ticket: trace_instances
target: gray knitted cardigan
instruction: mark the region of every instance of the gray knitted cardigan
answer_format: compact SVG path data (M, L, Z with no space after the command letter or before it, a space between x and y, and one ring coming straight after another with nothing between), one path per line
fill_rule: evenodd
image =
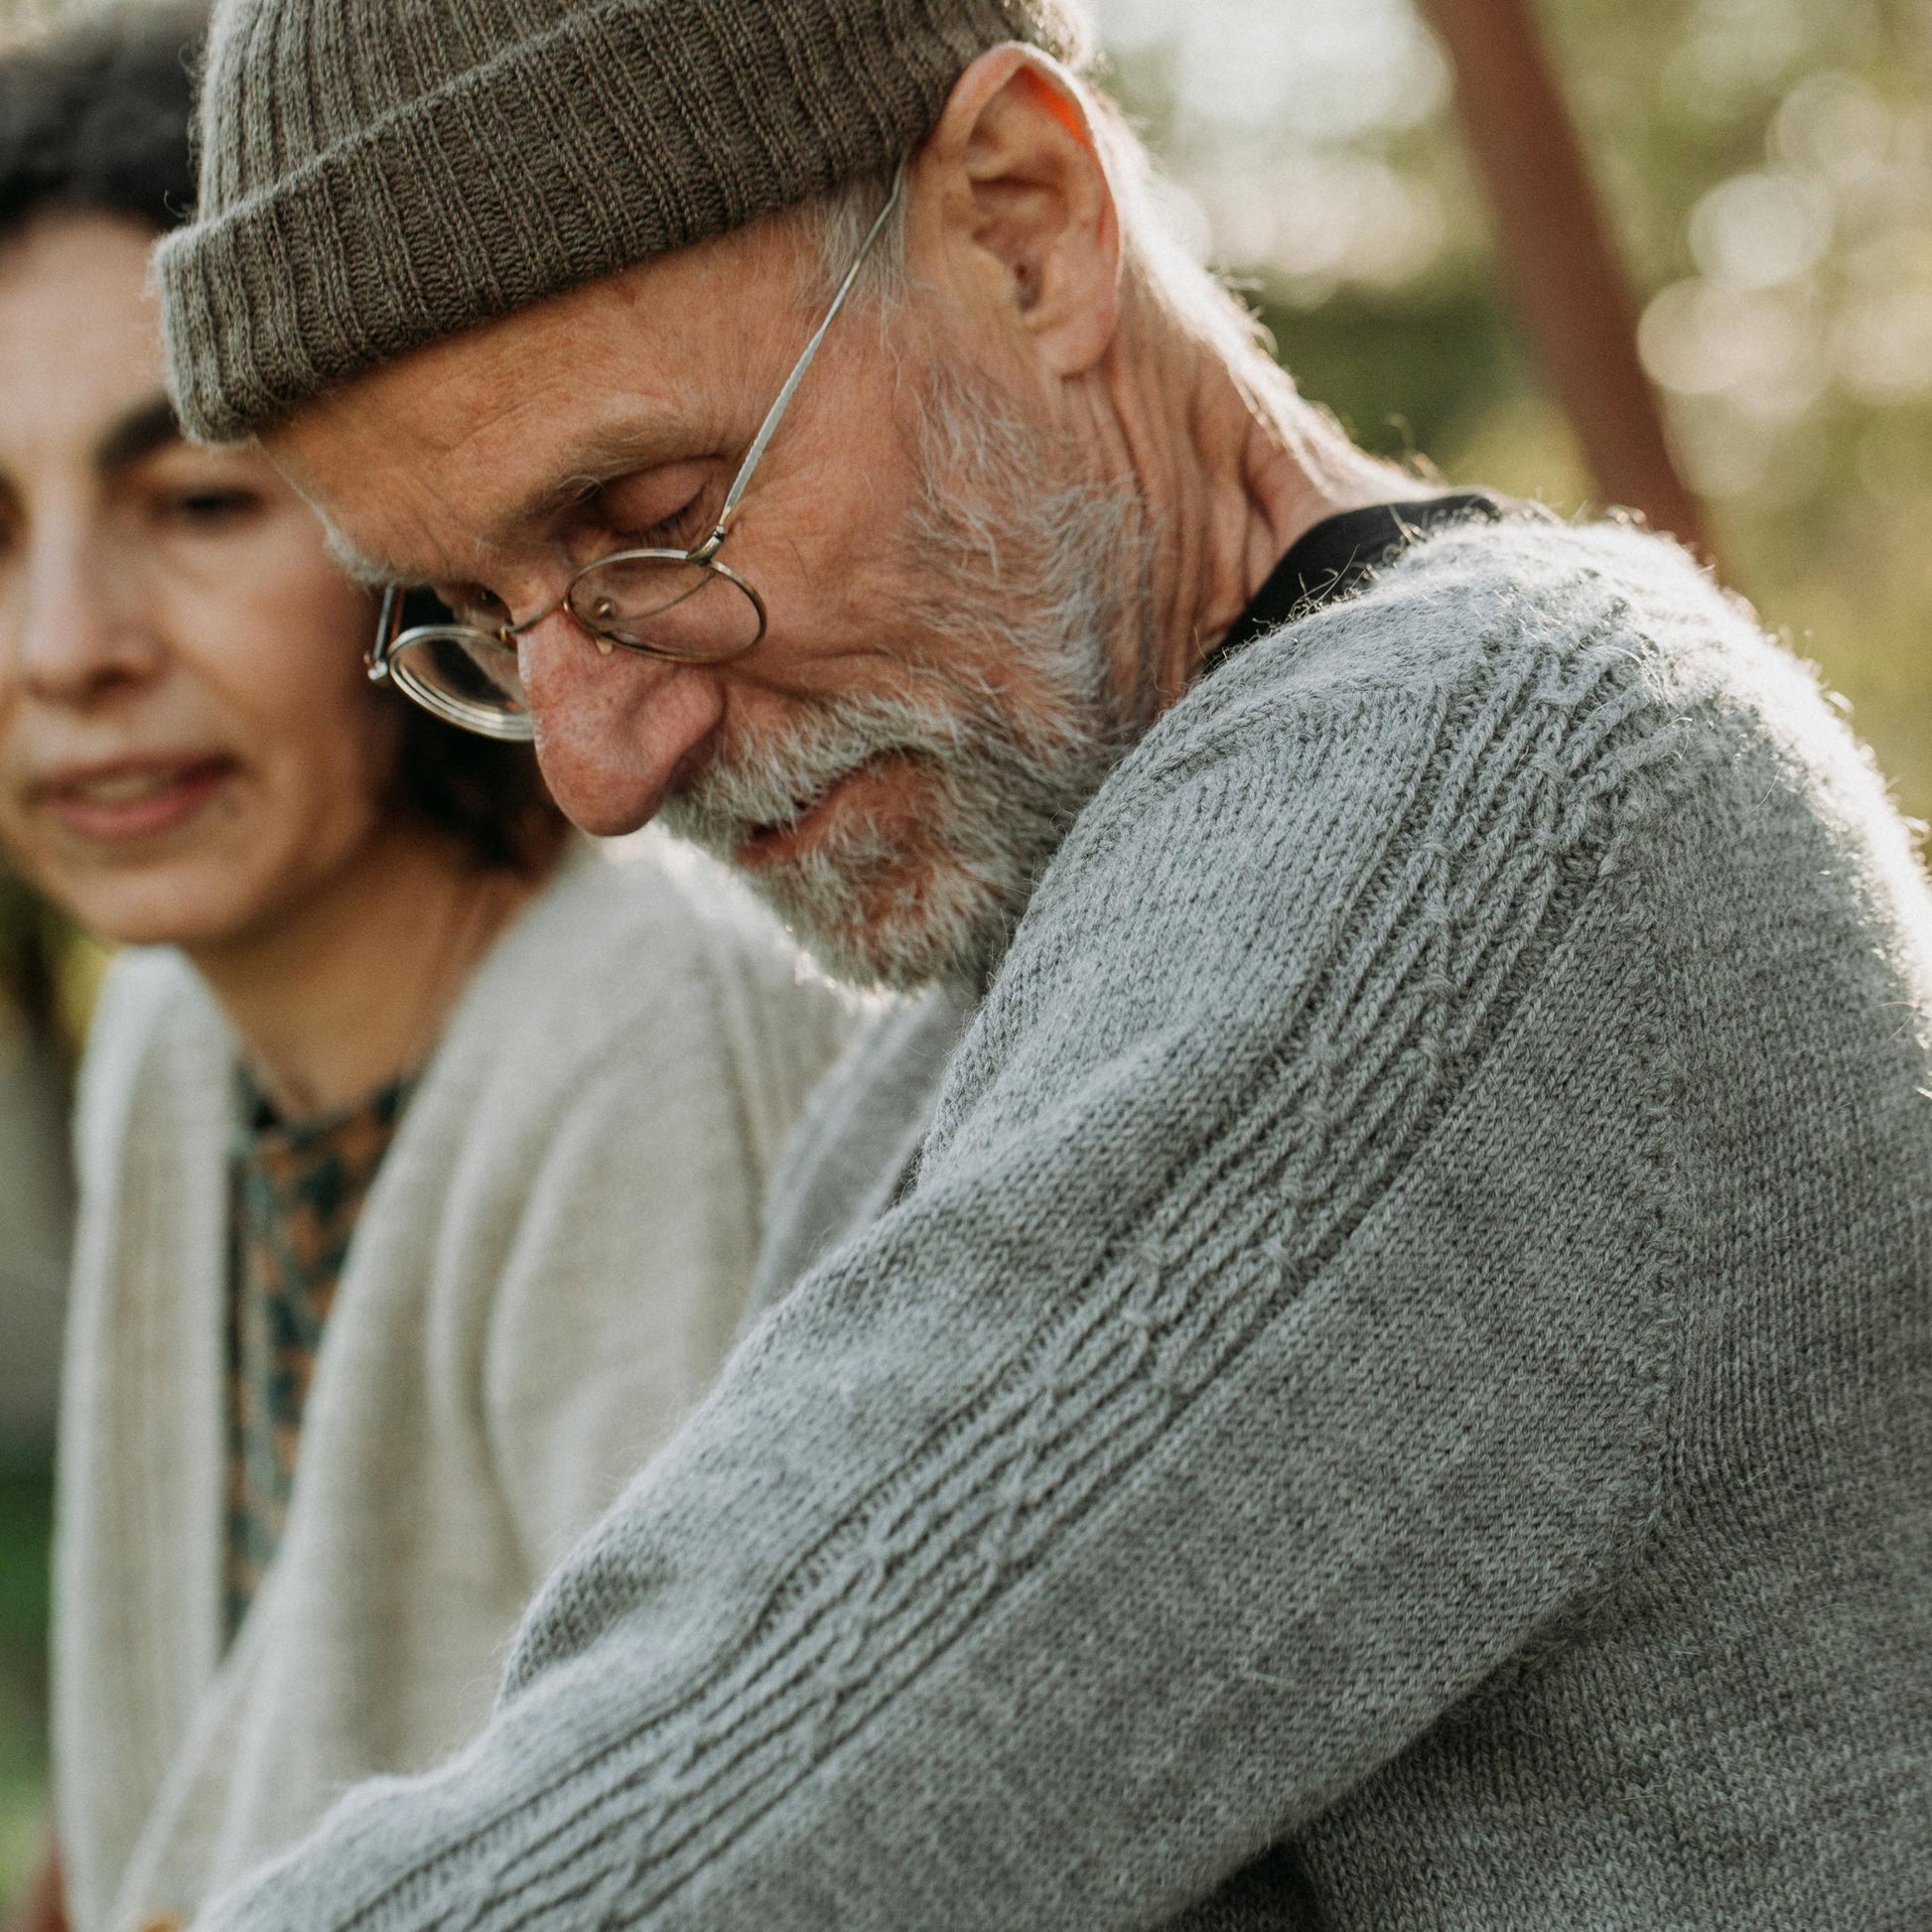
M1177 705L1129 756L1070 832L947 1073L915 1187L812 1270L741 1347L714 1394L546 1588L527 1619L489 1728L438 1773L355 1791L309 1844L214 1911L207 1932L510 1932L1319 1927L1349 1932L1926 1927L1932 1911L1932 908L1901 821L1804 672L1659 540L1528 524L1443 533L1341 603L1256 644Z

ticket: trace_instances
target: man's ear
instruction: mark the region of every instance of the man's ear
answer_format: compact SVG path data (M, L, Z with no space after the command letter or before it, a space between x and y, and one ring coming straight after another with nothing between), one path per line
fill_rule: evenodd
M911 178L914 253L929 245L947 265L941 281L964 280L959 295L1004 311L1031 342L1048 372L1063 378L1083 374L1104 356L1118 326L1121 245L1118 212L1081 89L1062 66L1034 48L1008 43L982 54L957 80L940 118L915 160Z

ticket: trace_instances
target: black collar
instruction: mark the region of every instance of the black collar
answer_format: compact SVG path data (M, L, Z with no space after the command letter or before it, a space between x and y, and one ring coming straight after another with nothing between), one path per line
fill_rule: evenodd
M1467 491L1414 501L1383 504L1338 513L1314 525L1293 545L1228 631L1203 660L1196 678L1204 678L1249 644L1289 622L1355 594L1374 571L1423 538L1449 524L1471 520L1497 522L1526 508L1488 491Z

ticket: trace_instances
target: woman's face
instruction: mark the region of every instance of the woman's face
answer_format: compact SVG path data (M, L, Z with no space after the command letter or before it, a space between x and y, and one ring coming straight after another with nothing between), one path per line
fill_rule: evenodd
M372 620L367 597L329 559L318 519L254 451L201 451L180 440L164 394L156 309L147 291L149 233L110 216L53 215L0 247L0 840L20 867L86 924L112 940L213 946L257 936L341 875L371 841L395 751L395 711L366 681L359 657Z

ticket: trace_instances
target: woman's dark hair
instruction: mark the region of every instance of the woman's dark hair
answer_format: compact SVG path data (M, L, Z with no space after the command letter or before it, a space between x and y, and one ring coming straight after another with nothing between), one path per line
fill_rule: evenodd
M194 82L209 9L203 4L127 7L58 29L0 41L0 248L43 215L62 212L118 215L160 233L189 217L195 193L192 129ZM554 853L564 823L544 788L530 748L484 740L446 725L397 694L386 694L405 714L390 803L458 839L483 864L535 871Z
M399 694L384 693L402 708L403 728L390 796L392 805L459 839L483 865L536 874L554 857L567 824L544 785L533 750L528 746L488 740L443 722Z
M207 22L205 5L110 14L56 33L41 33L0 45L0 241L46 211L63 210L120 215L160 231L186 217L196 192L190 133L193 99L191 69Z

